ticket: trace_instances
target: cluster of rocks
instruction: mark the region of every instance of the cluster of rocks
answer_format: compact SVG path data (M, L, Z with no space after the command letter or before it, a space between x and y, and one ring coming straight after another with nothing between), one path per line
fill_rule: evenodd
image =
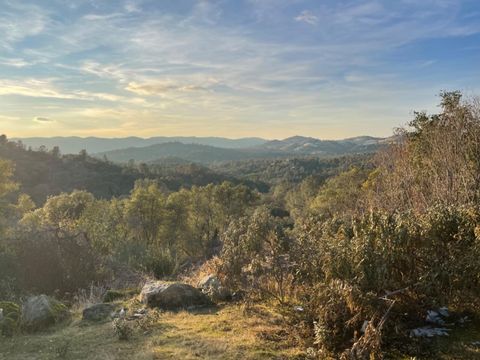
M84 308L82 314L82 320L94 322L120 318L128 320L139 320L148 313L148 307L169 310L185 309L190 310L200 307L210 306L219 301L231 300L239 295L230 293L222 284L216 275L206 275L195 288L187 283L154 281L147 282L142 289L139 298L145 307L128 314L128 309L123 308L119 309L115 303L106 302L90 305ZM70 313L66 306L54 298L44 295L28 297L18 312L18 323L23 329L34 331L44 329L70 317ZM6 321L5 310L0 307L0 328Z
M452 330L451 328L457 325L462 325L469 321L468 317L459 317L458 319L454 320L447 307L443 307L435 310L428 310L425 319L427 325L413 329L409 332L411 337L419 337L430 338L438 336L449 336L449 332Z

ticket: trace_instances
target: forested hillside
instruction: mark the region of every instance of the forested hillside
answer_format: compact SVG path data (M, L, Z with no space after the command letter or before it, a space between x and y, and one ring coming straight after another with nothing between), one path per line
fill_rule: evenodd
M29 195L36 204L42 204L48 196L76 190L86 190L98 198L110 198L128 195L133 188L136 180L147 178L156 179L162 186L171 191L195 185L219 184L227 180L236 183L244 182L250 186L265 191L269 188L265 183L240 180L232 176L217 173L205 167L188 162L170 161L160 161L149 166L141 163L137 164L118 165L111 162L89 156L84 150L77 155L61 155L59 148L55 147L51 150L41 149L37 151L26 148L23 143L10 141L3 135L0 139L0 158L10 160L13 165L13 179L18 182L21 192Z
M389 139L384 139L368 137L361 137L343 140L333 140L329 141L297 136L281 140L275 140L266 142L257 146L233 149L234 148L224 148L206 145L192 144L181 142L169 142L156 144L144 147L133 147L98 153L97 157L105 157L114 162L125 163L129 161L144 162L153 162L174 157L187 161L205 164L214 164L231 161L263 159L262 160L302 157L310 157L325 158L346 155L368 154L374 152L388 143Z

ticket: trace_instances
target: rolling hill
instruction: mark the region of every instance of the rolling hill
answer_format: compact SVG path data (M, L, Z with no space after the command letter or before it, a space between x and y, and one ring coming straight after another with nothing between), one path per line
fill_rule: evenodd
M159 159L174 158L204 164L216 162L256 159L264 159L313 156L326 157L339 155L360 154L376 151L383 143L385 139L366 136L342 140L321 140L309 137L296 136L281 140L274 140L250 147L238 148L225 148L207 145L193 144L188 144L180 142L171 142L156 144L144 147L133 147L97 153L96 157L105 157L114 162L126 163L131 160L138 162L152 163Z
M178 142L169 142L138 148L134 147L95 154L98 157L105 157L109 160L115 162L125 163L132 159L137 162L154 163L159 159L168 158L175 158L203 164L215 162L251 159L279 157L286 156L286 152L257 148L232 149L196 144L186 144Z
M295 154L322 155L359 153L375 151L382 143L386 139L366 136L352 138L341 140L322 140L310 137L295 136L281 140L273 140L257 146L256 148L271 151L280 151Z

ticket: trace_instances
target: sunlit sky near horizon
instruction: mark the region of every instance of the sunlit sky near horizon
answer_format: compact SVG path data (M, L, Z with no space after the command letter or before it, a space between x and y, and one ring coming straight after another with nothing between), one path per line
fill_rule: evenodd
M50 0L36 1L0 0L0 132L12 137L69 135L115 137L135 135L144 137L177 135L282 138L294 135L304 135L327 139L343 138L360 135L389 136L394 127L404 124L411 118L413 109L435 111L441 89L459 89L468 94L478 94L480 89L480 0L398 0L394 1L324 0L196 0L134 0L118 1L96 0Z

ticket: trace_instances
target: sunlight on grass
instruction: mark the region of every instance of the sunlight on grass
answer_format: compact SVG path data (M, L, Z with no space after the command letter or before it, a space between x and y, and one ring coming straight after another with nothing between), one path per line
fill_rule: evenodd
M241 306L233 305L216 310L211 309L200 312L172 312L162 313L159 321L151 325L147 332L136 331L134 336L128 341L119 341L113 333L111 323L89 324L76 320L69 324L64 324L48 332L32 335L22 335L10 339L4 338L0 340L0 359L18 360L31 359L39 360L56 359L141 359L268 359L276 358L291 359L298 357L302 352L281 342L267 342L258 336L263 331L274 331L278 328L273 317L268 318L264 315L252 314L244 315Z

